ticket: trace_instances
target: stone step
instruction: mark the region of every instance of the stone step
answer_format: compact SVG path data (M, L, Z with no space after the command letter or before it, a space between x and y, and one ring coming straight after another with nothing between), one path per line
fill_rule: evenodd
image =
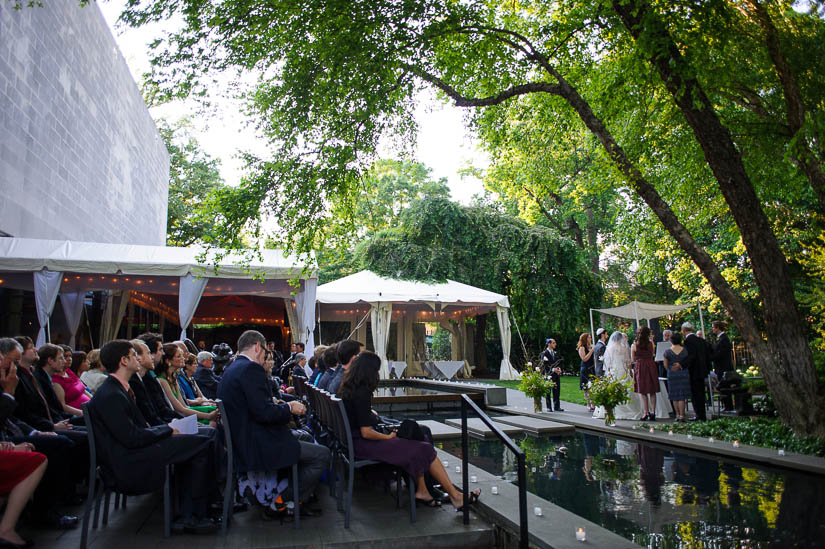
M458 438L462 435L460 429L434 420L421 420L423 421L418 421L419 425L425 426L430 428L434 440L453 439Z
M483 438L487 438L495 436L492 430L479 418L468 418L467 423L469 433L475 436ZM515 426L493 421L497 428L498 428L507 435L524 433L524 429ZM460 431L461 427L461 418L447 419L446 424L450 426L455 427Z
M560 433L567 432L575 430L575 426L528 416L515 416L509 415L495 418L497 422L521 428L527 432L536 435Z

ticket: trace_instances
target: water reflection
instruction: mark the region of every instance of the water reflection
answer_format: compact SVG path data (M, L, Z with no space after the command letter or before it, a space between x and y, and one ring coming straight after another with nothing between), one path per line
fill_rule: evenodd
M599 524L643 546L658 548L695 547L731 548L746 547L824 547L825 541L825 479L813 475L767 469L681 452L677 450L583 433L564 437L526 438L519 441L527 456L528 489L568 510ZM471 461L483 469L512 481L516 475L512 454L496 441L471 440ZM460 441L441 442L444 450L460 455Z

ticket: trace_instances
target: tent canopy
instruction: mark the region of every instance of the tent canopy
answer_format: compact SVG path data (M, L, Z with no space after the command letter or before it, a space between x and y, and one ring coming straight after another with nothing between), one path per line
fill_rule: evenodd
M437 303L485 307L489 310L495 310L496 305L509 309L509 300L506 296L450 280L445 283L427 283L386 278L365 270L318 287L316 297L319 303L330 304L343 304L388 302L397 303Z
M616 307L603 309L592 309L595 311L623 318L634 319L643 319L648 320L672 314L695 306L695 304L672 305L662 304L657 304L634 301L630 303Z

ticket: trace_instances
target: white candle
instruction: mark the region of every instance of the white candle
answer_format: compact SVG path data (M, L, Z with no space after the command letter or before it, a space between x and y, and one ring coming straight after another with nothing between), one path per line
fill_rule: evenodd
M443 460L442 462L444 467L446 468L449 464L448 460Z
M650 427L649 431L650 433L654 433L655 431L653 427Z
M470 477L470 482L474 483L478 482L477 476L474 475Z
M733 447L735 448L739 448L740 445L737 439L733 443Z
M576 532L576 537L577 541L583 542L586 541L586 534L584 528L580 527L579 527Z
M688 434L687 437L688 440L692 440L693 438L692 434Z
M785 450L783 449L779 449L778 451L778 455L781 456L785 456Z
M491 489L491 493L494 495L498 495L498 487L496 486L492 486Z
M709 437L708 440L709 443L714 443L714 439L713 437Z
M534 506L534 512L535 516L542 516L542 511L541 507L536 506L535 508Z
M669 430L668 433L669 436L673 436L674 434L675 433L671 430Z
M458 464L455 468L455 472L458 473L462 472L461 471L461 466L459 465Z

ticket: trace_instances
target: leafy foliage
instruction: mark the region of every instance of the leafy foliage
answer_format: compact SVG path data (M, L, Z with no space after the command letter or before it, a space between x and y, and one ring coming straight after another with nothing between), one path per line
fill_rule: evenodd
M529 397L534 398L540 398L549 395L555 384L550 377L543 374L540 367L532 368L528 366L522 373L521 381L517 388L525 393Z

